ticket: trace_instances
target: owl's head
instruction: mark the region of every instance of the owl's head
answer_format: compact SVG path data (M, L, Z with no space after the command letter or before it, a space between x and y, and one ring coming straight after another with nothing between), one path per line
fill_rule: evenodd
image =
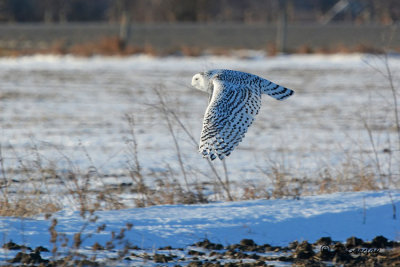
M202 72L194 75L192 79L191 85L197 89L203 91L208 92L208 86L209 80L207 75L203 72Z

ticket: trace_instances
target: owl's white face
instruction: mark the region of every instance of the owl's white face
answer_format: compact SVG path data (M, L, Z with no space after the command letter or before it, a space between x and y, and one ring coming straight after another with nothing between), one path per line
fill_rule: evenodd
M206 92L208 92L208 80L205 76L205 75L201 73L198 73L194 75L192 79L191 85L197 89Z

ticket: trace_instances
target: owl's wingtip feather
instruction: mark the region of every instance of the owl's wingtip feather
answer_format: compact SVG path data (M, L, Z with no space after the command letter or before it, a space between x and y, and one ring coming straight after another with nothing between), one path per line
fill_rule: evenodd
M204 158L208 158L212 161L218 158L221 160L230 155L231 151L224 152L217 148L210 146L210 144L209 143L207 147L204 147L204 145L199 148L199 153L201 153L203 157Z

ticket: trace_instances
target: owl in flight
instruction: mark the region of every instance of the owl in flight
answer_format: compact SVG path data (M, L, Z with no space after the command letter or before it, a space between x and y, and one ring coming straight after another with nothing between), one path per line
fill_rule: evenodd
M195 74L192 79L192 86L209 94L209 102L204 117L199 147L199 151L205 157L209 157L212 161L217 157L221 160L230 154L242 139L258 113L261 105L261 94L266 94L278 100L283 100L294 94L294 91L276 84L270 81L255 75L238 71L222 69L215 69Z

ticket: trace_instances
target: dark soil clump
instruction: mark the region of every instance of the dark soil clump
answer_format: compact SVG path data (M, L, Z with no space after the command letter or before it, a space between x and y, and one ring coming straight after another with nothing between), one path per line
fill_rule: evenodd
M279 262L296 266L309 266L313 267L332 266L400 266L400 243L389 240L382 236L377 236L371 242L366 242L359 238L352 236L347 239L345 243L334 241L329 237L322 237L314 243L293 241L287 247L273 246L267 244L259 245L250 239L243 239L237 244L232 244L225 247L220 244L205 239L185 248L174 248L166 246L154 251L142 249L136 246L129 246L128 255L119 259L111 258L101 262L83 255L80 259L73 259L69 256L60 257L53 261L47 248L40 246L33 249L17 244L11 241L1 247L10 251L21 250L7 261L11 266L45 266L50 267L63 265L68 266L103 266L108 261L114 265L119 261L123 261L127 265L140 262L156 266L162 266L166 264L173 266L204 266L208 267L237 266L271 266ZM103 250L93 250L102 253Z

